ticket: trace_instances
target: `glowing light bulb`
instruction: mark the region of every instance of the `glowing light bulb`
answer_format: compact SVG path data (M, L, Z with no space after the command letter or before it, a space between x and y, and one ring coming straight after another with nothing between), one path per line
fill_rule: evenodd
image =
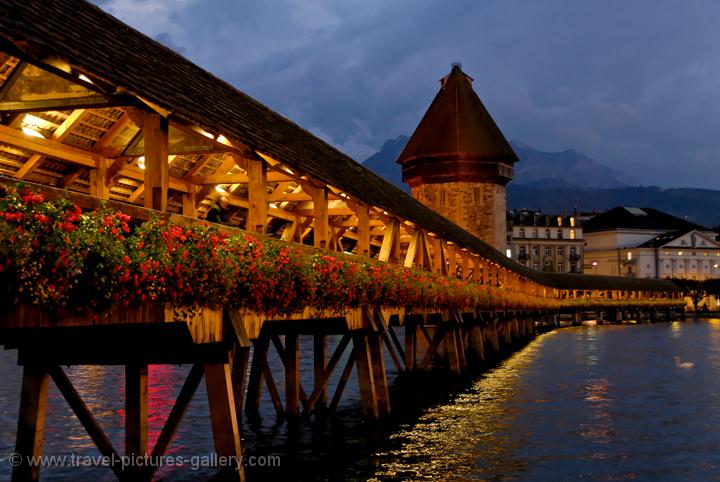
M30 136L44 139L45 137L43 134L36 130L29 127L23 127L21 129L24 134Z

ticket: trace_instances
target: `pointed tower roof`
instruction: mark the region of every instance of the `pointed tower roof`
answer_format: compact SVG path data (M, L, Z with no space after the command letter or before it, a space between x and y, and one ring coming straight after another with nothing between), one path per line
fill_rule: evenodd
M421 176L425 182L488 181L487 177L497 171L497 164L502 163L510 167L518 158L484 106L472 87L472 78L464 73L459 64L453 64L451 72L440 80L441 88L396 162L403 165L404 179L411 184ZM494 179L504 184L512 178L511 170L499 175L501 179ZM496 165L494 170L492 164Z

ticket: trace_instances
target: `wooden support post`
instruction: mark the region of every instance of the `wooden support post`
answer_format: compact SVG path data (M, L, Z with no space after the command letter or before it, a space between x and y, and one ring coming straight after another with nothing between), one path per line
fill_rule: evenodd
M147 365L137 364L128 364L125 370L125 396L126 414L125 453L129 456L142 456L147 454L148 446L148 369Z
M433 271L440 274L447 274L447 268L445 255L443 247L443 243L441 239L437 237L433 237L433 248L432 261Z
M470 262L469 255L464 250L461 255L461 265L462 279L468 280L470 276Z
M231 458L236 462L228 467L221 467L224 476L223 480L245 481L242 459L241 439L232 384L230 364L226 363L205 364L205 373L208 403L210 411L215 450L218 456Z
M182 215L194 218L198 218L198 206L199 202L198 197L198 189L194 186L190 186L189 192L184 194L183 195Z
M329 243L329 228L328 205L328 192L326 187L314 187L312 190L314 225L313 235L314 241L314 246L320 248L330 248Z
M457 277L457 263L456 246L451 244L447 244L448 258L448 274L453 277Z
M463 335L463 325L455 323L453 333L455 340L455 344L457 351L457 356L461 374L465 374L467 371L467 367L466 348Z
M386 368L383 355L383 339L379 333L368 334L367 341L369 350L375 393L375 397L377 401L378 413L380 417L389 415L391 410Z
M242 422L242 410L247 382L247 369L249 364L250 346L240 346L236 345L234 350L231 376L234 393L238 423Z
M110 190L107 181L108 171L108 167L104 158L101 158L96 161L96 169L90 169L90 180L89 191L90 195L102 199L109 199Z
M399 225L397 221L393 219L385 228L381 247L378 259L380 261L389 261L393 262L397 260L397 256L400 251L396 248L399 244Z
M420 229L417 229L412 235L406 254L404 262L404 266L408 268L413 267L416 263L421 267L423 262L417 263L416 258L417 258L418 254L422 252L422 247L420 246L422 242L422 233Z
M361 256L368 257L370 256L370 227L368 206L362 203L356 203L356 211L358 220L357 231L358 240L357 249L357 254Z
M372 360L368 346L366 334L361 333L353 333L353 345L357 369L357 373L363 408L364 415L373 420L377 420L379 416L378 404L372 367Z
M461 348L458 344L458 341L456 335L456 327L454 323L445 330L444 342L448 364L451 372L455 375L459 375L462 373L459 355ZM452 322L444 322L449 325Z
M499 336L498 332L497 319L493 319L490 323L490 332L491 338L490 336L492 346L494 351L495 351L496 355L500 353L500 347Z
M314 337L314 391L319 391L320 394L315 405L316 409L322 409L326 408L327 402L327 380L323 381L327 362L328 340L326 335L316 334Z
M264 374L264 368L267 364L267 357L270 340L270 336L262 331L256 340L253 340L254 352L248 383L248 388L246 396L245 411L250 415L255 416L259 414L259 410L261 399Z
M472 346L473 346L475 352L483 362L486 360L485 349L485 340L482 327L477 325L472 328L471 335Z
M250 159L247 161L248 185L248 197L249 205L248 209L247 228L248 231L262 234L266 233L268 204L267 199L267 164L261 159Z
M167 119L154 112L145 112L143 118L144 147L145 163L146 167L144 177L145 186L144 195L144 207L165 212L167 208L167 200L169 185L168 138L169 125Z
M416 342L417 328L414 322L406 319L405 324L405 365L407 370L411 371L416 368Z
M40 476L40 465L30 465L30 458L42 455L44 424L46 412L48 395L48 382L49 378L47 370L41 366L26 365L23 369L22 387L20 397L20 407L16 437L15 453L21 457L19 465L15 465L12 470L12 482L21 482L38 481Z
M297 417L300 413L300 375L299 358L300 354L299 349L299 337L297 333L289 333L285 335L285 354L284 358L285 366L285 399L286 403L285 412L288 417Z
M346 333L336 348L327 366L319 379L316 379L316 386L306 403L302 415L305 416L309 415L314 409L317 402L323 393L327 394L327 388L328 382L333 372L337 366L344 352L351 340L351 335Z

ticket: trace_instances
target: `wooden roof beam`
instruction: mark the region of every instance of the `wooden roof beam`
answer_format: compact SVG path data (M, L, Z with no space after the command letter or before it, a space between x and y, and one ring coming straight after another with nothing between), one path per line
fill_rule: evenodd
M0 143L6 144L35 154L39 154L91 168L95 168L98 159L104 159L102 156L69 146L55 140L51 140L42 138L27 136L20 131L9 127L0 125Z
M355 211L346 207L341 208L328 208L327 211L328 216L350 216L355 215ZM294 213L301 216L307 216L311 217L315 214L313 209L298 209L294 211Z
M196 185L221 184L245 184L251 182L247 174L212 174L214 175L198 176L191 176L186 179L186 181ZM276 172L277 171L267 171L267 182L273 182L292 181L293 179L288 175Z
M66 119L62 123L53 133L51 139L60 142L68 136L72 127L80 118L84 114L85 110L81 109L77 109L70 113ZM33 154L17 172L16 171L15 177L22 180L27 175L41 162L44 156L39 154Z

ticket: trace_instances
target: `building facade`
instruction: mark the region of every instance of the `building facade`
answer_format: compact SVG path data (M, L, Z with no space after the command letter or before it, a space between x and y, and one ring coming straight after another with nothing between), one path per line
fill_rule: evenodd
M519 160L473 89L471 84L473 80L462 71L459 64L454 64L450 73L441 80L441 88L399 157L397 162L402 165L403 179L410 186L413 197L501 252L506 251L506 185L514 175L513 164Z
M507 236L508 245L507 254L520 263L537 270L556 272L582 273L584 246L582 225L572 216L554 216L532 211L522 210L509 212L507 216L508 231Z
M642 278L681 278L701 280L720 277L720 244L716 239L717 234L701 226L651 208L636 208L618 207L599 215L585 223L585 256L584 273L589 274L614 275Z

